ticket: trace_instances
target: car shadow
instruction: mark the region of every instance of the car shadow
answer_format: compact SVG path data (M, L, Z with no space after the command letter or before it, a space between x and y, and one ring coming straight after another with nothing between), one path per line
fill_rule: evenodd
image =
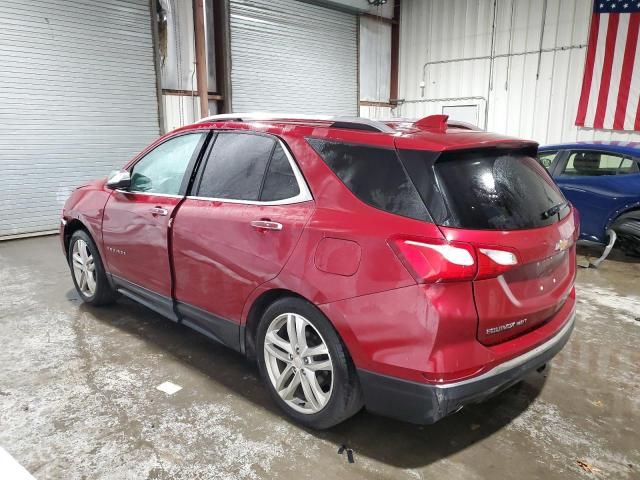
M539 373L533 373L522 382L482 404L471 405L433 425L418 426L370 414L364 410L345 422L325 431L306 430L309 434L334 444L337 451L342 444L352 449L356 458L360 455L400 468L415 468L422 467L460 451L503 428L525 411L540 393L550 369ZM280 417L295 428L304 428L292 422L278 409L260 380L255 363L248 360L242 355L191 330L168 320L140 305L122 297L115 305L99 308L81 304L74 289L66 293L69 300L79 304L80 311L88 314L104 324L136 336L207 376L211 381L210 389L221 385L248 400L256 406Z

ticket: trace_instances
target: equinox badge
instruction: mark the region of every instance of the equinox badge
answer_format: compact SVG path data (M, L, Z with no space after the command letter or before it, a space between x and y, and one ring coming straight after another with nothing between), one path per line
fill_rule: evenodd
M490 335L502 332L517 327L524 325L527 321L527 317L523 319L519 320L500 325L495 327L487 328L485 334Z

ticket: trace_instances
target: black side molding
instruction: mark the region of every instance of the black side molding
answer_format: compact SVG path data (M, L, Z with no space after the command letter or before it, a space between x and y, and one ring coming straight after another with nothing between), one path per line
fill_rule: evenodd
M116 290L120 293L175 322L179 321L173 307L173 300L169 297L164 296L138 285L124 279L115 275L110 275L112 283Z
M234 322L215 315L193 306L180 302L176 302L176 308L183 324L239 352L241 351L240 342L240 325Z
M152 310L177 323L181 323L206 336L239 352L244 353L240 338L244 338L244 328L237 323L220 317L188 304L176 301L169 297L164 296L114 275L108 275L111 284L117 291Z

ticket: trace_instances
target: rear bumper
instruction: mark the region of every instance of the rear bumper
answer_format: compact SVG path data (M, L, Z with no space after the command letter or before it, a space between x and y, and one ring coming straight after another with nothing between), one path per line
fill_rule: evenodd
M358 372L365 399L366 408L371 412L417 424L431 424L469 404L480 402L515 384L528 374L546 364L562 349L569 339L573 329L575 320L575 306L568 320L558 333L544 343L521 355L498 365L484 374L457 382L440 384L426 384L413 382L375 373L360 369Z

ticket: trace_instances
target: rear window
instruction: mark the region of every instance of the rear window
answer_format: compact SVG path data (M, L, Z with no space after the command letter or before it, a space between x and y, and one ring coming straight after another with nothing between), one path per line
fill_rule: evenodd
M553 224L568 214L569 210L562 194L546 171L527 150L484 149L471 151L446 152L436 157L433 152L401 151L400 155L437 224L458 228L500 230L528 229Z
M318 139L308 138L308 142L324 161L354 195L367 204L384 211L420 220L431 221L428 211L410 178L400 162L395 149L388 149L366 145L349 144Z

